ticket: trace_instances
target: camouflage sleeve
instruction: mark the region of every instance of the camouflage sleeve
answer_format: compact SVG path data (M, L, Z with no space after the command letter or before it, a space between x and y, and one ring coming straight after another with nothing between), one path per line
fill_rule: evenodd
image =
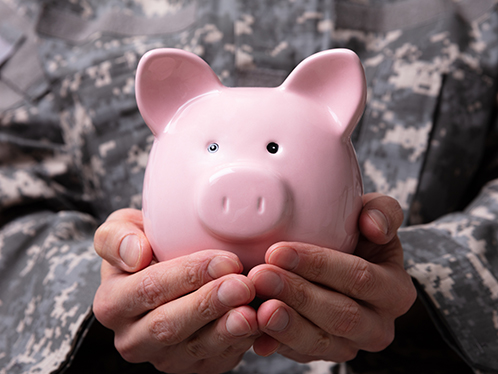
M90 311L94 291L98 285L100 264L92 245L96 221L88 215L71 210L55 214L59 206L72 206L68 199L69 191L63 180L68 178L69 167L66 156L54 150L57 146L49 141L51 134L47 130L42 141L33 139L38 136L37 131L29 131L29 125L2 117L3 124L0 128L0 356L0 373L51 372L65 362L67 354L72 351L75 337L79 334ZM15 134L24 130L25 135L22 139Z
M498 370L498 297L498 258L497 253L498 211L498 179L488 183L474 201L462 212L447 215L429 224L404 228L399 232L403 244L407 269L421 290L420 295L440 330L449 344L453 346L470 365L475 368L494 371Z
M100 262L91 247L96 224L117 208L140 205L140 192L151 136L136 109L133 91L133 74L138 59L146 50L161 46L176 47L195 52L207 60L226 85L275 85L304 57L322 48L353 47L364 60L370 87L370 103L356 142L368 189L395 194L408 212L414 192L423 190L416 182L428 165L426 151L430 134L439 134L451 152L445 160L454 160L455 153L472 165L467 149L478 150L476 132L480 135L485 92L496 91L497 10L484 14L489 4L496 8L496 0L467 0L447 2L458 4L458 13L433 21L440 2L391 0L291 1L231 1L132 1L128 2L0 0L0 129L0 373L51 372L66 362L86 327L93 295L98 286ZM408 271L416 279L424 299L447 338L476 368L498 369L497 353L498 305L496 232L498 209L498 183L492 181L465 211L443 217L431 224L415 226L401 230ZM250 352L236 372L330 372L329 364L295 367L274 358L257 362ZM445 197L431 172L427 195L438 196L425 205L435 215L434 202L440 200L448 207L449 185L462 187L465 172L445 183ZM464 142L456 149L447 128L430 127L437 107L447 110L438 122L452 124ZM413 29L418 12L408 11L408 17L398 17L405 7L424 8L429 18ZM453 173L438 153L432 159L445 171ZM462 132L462 121L475 131ZM406 20L410 27L407 32L399 29ZM445 95L437 96L443 84L447 88ZM371 16L366 6L375 3ZM388 22L379 29L379 18ZM449 116L459 121L442 121ZM358 30L347 29L357 24Z
M18 373L53 372L68 360L78 336L85 332L91 313L91 308L94 292L100 281L99 273L100 263L93 249L93 235L96 225L94 219L85 214L67 211L58 213L41 211L14 220L2 227L0 231L0 309L0 373Z
M55 372L70 360L80 336L84 334L90 321L93 296L100 282L100 261L93 249L93 235L98 221L85 212L89 211L73 159L66 146L68 138L60 126L58 106L41 73L37 52L34 47L35 37L30 28L30 7L23 7L24 18L17 15L4 2L0 2L0 34L0 43L5 42L4 31L18 31L23 35L9 44L0 45L0 52L9 52L1 56L0 103L0 374ZM17 95L9 95L10 90Z
M68 362L76 347L77 337L84 333L90 320L93 295L100 281L99 273L100 261L93 249L93 233L97 225L96 219L85 213L77 177L73 171L71 157L65 152L63 139L52 104L53 100L48 96L35 103L21 105L17 109L0 112L0 355L0 374L15 373L53 372Z

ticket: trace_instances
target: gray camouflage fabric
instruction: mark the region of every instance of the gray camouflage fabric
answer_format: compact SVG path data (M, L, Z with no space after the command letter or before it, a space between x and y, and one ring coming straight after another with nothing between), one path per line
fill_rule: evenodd
M203 56L226 86L276 86L303 58L323 49L342 47L353 49L363 61L369 86L367 109L353 136L367 192L378 191L399 199L405 214L405 224L400 233L405 252L406 267L419 289L422 314L430 315L439 332L434 337L424 333L418 338L400 336L384 353L362 353L347 366L321 362L300 365L277 355L262 359L250 351L233 373L427 372L498 372L498 133L497 110L498 66L498 9L497 0L227 0L132 0L125 2L117 0L0 0L0 374L22 373L85 372L85 365L94 362L93 372L155 372L149 365L128 365L111 355L100 359L104 338L96 337L97 346L87 344L98 331L112 344L112 336L94 321L90 307L100 280L100 261L92 247L94 229L114 210L125 207L140 208L143 174L153 137L138 113L134 96L134 72L141 54L155 47L178 47Z

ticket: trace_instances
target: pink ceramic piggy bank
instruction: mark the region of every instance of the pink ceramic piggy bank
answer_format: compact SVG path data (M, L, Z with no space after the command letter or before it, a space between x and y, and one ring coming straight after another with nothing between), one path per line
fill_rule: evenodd
M362 205L362 182L350 136L364 109L365 97L365 80L363 68L358 58L352 51L340 49L318 53L303 61L289 76L281 86L274 88L228 88L223 85L208 65L196 55L177 49L156 49L144 55L137 68L136 93L139 110L155 136L146 171L143 194L144 229L158 260L165 260L206 249L222 249L236 253L247 269L264 261L265 251L277 241L301 241L347 252L353 252L358 236L357 221Z

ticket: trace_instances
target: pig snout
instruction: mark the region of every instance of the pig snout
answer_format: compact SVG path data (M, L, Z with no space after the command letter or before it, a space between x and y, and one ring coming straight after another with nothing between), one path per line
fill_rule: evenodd
M200 189L198 204L198 212L200 220L207 229L219 237L231 240L247 240L261 238L276 231L289 214L290 197L286 187L279 177L269 172L245 167L230 167L219 171L212 175Z

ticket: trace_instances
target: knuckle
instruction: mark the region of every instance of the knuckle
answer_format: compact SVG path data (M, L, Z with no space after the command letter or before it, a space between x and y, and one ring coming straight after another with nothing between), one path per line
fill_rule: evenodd
M393 326L386 329L385 329L381 339L379 339L378 347L374 347L377 351L381 351L388 347L394 340L395 336L395 332L394 325Z
M290 281L290 287L288 288L292 290L292 292L288 294L291 299L288 303L296 310L300 311L304 311L308 309L310 302L309 298L307 297L308 291L309 286L301 280Z
M185 350L188 355L197 361L205 359L209 357L210 356L209 351L206 346L198 336L196 336L189 340L185 345Z
M218 374L222 372L223 371L219 369L220 363L213 363L212 360L204 360L197 363L195 373L200 374Z
M131 363L135 363L142 362L143 358L138 355L134 345L132 345L121 335L116 334L114 344L116 349L121 356L124 360Z
M246 351L251 348L253 342L251 341L242 346L238 345L232 345L228 346L228 348L219 354L219 358L224 360L236 358L236 361L240 361L240 360Z
M204 284L204 273L207 266L206 260L200 264L194 260L187 260L182 265L184 269L184 277L183 277L185 284L188 289L196 289Z
M352 360L355 359L359 351L358 349L352 347L345 345L342 350L335 359L338 362L347 362Z
M383 350L389 346L393 342L395 335L394 323L390 323L383 326L381 331L377 334L375 339L372 339L371 343L366 349L371 352L378 352Z
M178 374L185 373L183 372L188 373L188 371L183 370L179 367L177 363L169 357L161 359L151 361L151 362L157 371L165 373L174 373Z
M394 317L398 317L406 313L411 308L415 301L417 297L417 292L412 280L408 275L407 277L407 281L402 283L402 280L398 286L396 294L396 298L391 302L390 309L391 313Z
M329 331L334 335L343 336L343 337L347 336L352 333L355 329L360 323L361 315L360 307L354 300L350 300L345 302L341 309L334 317L334 323L331 324L333 331Z
M181 342L183 338L180 327L175 324L171 321L166 318L162 313L156 313L156 315L152 317L148 324L149 336L160 344L165 346L169 346L177 344Z
M417 291L415 287L411 278L409 278L409 283L408 290L406 290L403 294L405 297L404 303L404 307L401 311L401 315L406 313L412 306L415 302L418 296Z
M322 331L309 347L305 349L305 354L314 357L326 357L331 345L331 338L329 335Z
M372 273L370 264L366 261L358 257L355 259L352 270L352 277L349 289L348 294L354 297L362 298L368 295L375 286L375 278Z
M116 308L109 302L109 298L105 296L103 290L102 292L102 287L99 287L95 296L94 301L92 307L93 312L98 321L106 327L111 328L114 324L115 320Z
M201 298L197 306L197 312L201 319L206 321L210 321L218 317L218 309L216 306L212 296L214 291L212 289L208 294Z
M307 269L307 278L311 280L318 280L323 278L324 270L327 268L329 260L324 251L318 251L316 250L310 253L309 252L307 257L310 259L308 268Z
M160 284L155 277L150 271L145 271L143 277L142 277L137 290L137 302L149 309L153 309L157 305L158 301L162 299L165 293Z

